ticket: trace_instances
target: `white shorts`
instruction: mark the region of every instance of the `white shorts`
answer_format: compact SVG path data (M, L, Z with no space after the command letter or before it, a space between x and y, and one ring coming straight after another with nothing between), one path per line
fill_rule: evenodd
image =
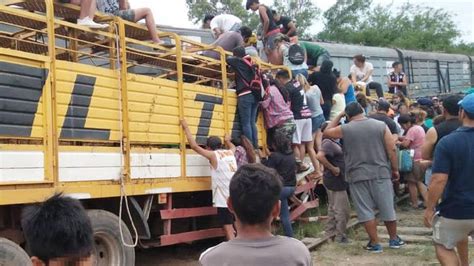
M300 144L303 142L310 142L313 140L312 135L312 122L311 118L307 118L309 119L303 119L295 120L296 126L296 130L293 135L293 144Z

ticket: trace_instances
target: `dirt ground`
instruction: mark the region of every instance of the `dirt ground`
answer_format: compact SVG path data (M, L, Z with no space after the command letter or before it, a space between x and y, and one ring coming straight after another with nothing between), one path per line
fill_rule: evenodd
M349 233L352 242L347 245L340 245L335 243L331 243L323 246L319 249L313 252L313 261L314 265L382 265L386 266L391 265L439 265L435 255L434 247L431 242L415 243L410 243L398 250L388 248L388 240L381 240L384 252L380 254L371 254L363 249L368 242L368 238L363 228L359 227L358 229ZM405 227L423 227L423 223L422 219L423 211L415 211L406 206L397 209L398 219L398 225ZM470 247L470 254L471 262L474 257L474 249L472 245Z
M340 245L333 243L326 244L312 253L314 265L381 265L385 266L394 265L439 265L436 259L433 246L431 242L417 243L409 243L399 250L389 249L387 240L382 240L382 244L384 248L384 252L380 254L371 254L362 249L367 243L368 239L364 229L360 227L349 232L349 236L353 242L347 245ZM208 248L219 243L218 239L198 242L191 244L137 251L136 256L136 266L143 266L162 265L185 266L190 266L199 265L198 261L200 254ZM405 206L397 209L399 226L408 227L422 227L422 211L414 211ZM300 237L316 237L315 234L324 228L322 224L313 224L313 226L309 225L301 225L295 226L295 233ZM474 246L470 245L470 257L472 262L474 256Z

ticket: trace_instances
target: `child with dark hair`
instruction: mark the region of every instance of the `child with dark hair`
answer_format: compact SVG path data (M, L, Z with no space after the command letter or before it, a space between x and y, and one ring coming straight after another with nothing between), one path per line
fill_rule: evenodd
M90 220L80 202L72 198L64 197L60 194L56 194L44 202L29 206L24 209L22 213L21 225L26 239L26 243L31 255L32 266L55 265L77 265L86 266L93 265L93 232Z
M213 201L214 207L217 207L219 218L228 240L234 239L235 235L233 225L234 219L227 206L227 199L229 196L229 184L232 177L237 170L237 163L234 155L236 148L232 143L230 137L226 134L225 139L225 143L228 149L223 149L221 138L214 136L212 136L207 139L207 149L200 147L192 135L185 119L180 121L180 122L190 146L194 151L209 160L211 168L211 177Z
M284 134L280 132L276 132L273 137L272 147L274 151L266 158L262 158L262 164L268 167L275 169L278 173L283 183L283 187L280 196L281 205L280 218L286 236L293 237L293 230L291 225L288 200L294 193L296 185L296 161L291 146L291 140Z
M276 171L259 164L249 164L239 169L235 174L230 183L230 196L228 200L229 209L236 217L237 238L220 244L205 251L200 258L201 265L225 265L229 266L240 265L268 265L303 266L312 265L310 253L304 244L298 240L291 238L273 235L271 226L272 222L280 213L280 206L279 199L282 188L282 184Z

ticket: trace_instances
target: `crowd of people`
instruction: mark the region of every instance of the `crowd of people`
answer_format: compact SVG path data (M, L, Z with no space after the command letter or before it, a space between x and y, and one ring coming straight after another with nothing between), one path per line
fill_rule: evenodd
M298 173L312 174L312 178L321 178L328 195L328 217L326 231L338 244L350 243L345 229L350 216L349 197L356 209L358 220L364 225L369 241L365 249L378 254L384 250L377 234L377 218L385 223L389 236L388 247L398 249L406 244L397 234L397 219L394 204L394 198L406 190L410 197L410 206L415 209L425 209L424 221L427 226L434 228L433 238L438 258L443 265L468 265L467 236L474 233L474 145L474 95L425 98L414 101L408 98L408 83L400 62L393 62L393 71L386 77L390 96L386 96L380 83L373 81L374 66L362 55L355 55L353 65L346 77L334 67L328 52L314 43L298 41L297 23L292 19L278 13L256 0L247 0L246 8L258 12L262 26L263 53L259 53L255 46L256 38L253 30L243 25L239 18L229 14L204 17L203 27L210 29L217 40L214 44L232 52L226 61L235 73L235 85L242 136L238 139L209 137L204 149L196 142L184 119L181 124L191 148L208 160L211 168L212 200L228 241L208 250L201 255L200 262L204 265L270 265L312 265L310 253L300 241L295 240L290 215L289 200L296 190ZM34 266L58 260L69 260L89 262L92 251L92 230L83 208L77 201L57 195L42 204L28 208L24 211L22 224ZM93 27L106 27L91 20L97 6L101 11L135 22L145 17L153 42L160 42L150 9L130 9L127 1L111 0L70 0L74 4L81 4L81 14L77 24ZM272 63L287 66L291 71L281 70L275 73L262 73L252 58L258 54ZM258 142L256 121L259 110L263 113L268 149L262 151ZM273 236L272 223L279 216L285 237ZM376 92L378 98L370 100L371 90ZM219 54L210 52L207 56L218 58ZM306 154L311 164L305 162Z

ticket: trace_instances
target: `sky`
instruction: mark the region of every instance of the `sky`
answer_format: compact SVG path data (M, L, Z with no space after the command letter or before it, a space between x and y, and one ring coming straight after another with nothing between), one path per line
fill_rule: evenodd
M200 26L195 25L187 18L187 8L184 0L174 0L170 1L160 0L129 0L133 8L144 7L150 7L154 13L157 24L174 26L174 27L197 28ZM422 6L429 6L435 8L442 8L453 14L453 18L462 34L461 40L465 42L474 42L474 0L409 0L410 3ZM336 3L336 0L312 0L323 12ZM388 5L394 3L395 8L405 1L383 0L372 0L376 4ZM316 34L324 28L323 21L316 21L311 29L312 33ZM261 0L263 4L271 5L274 0Z

